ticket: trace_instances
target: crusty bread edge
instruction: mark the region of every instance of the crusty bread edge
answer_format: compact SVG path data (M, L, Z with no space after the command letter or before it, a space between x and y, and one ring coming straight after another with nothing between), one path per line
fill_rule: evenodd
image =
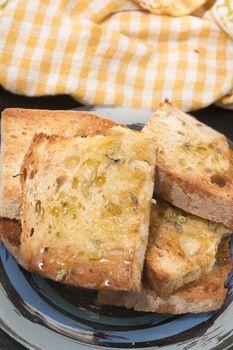
M214 311L222 307L222 305L226 296L227 290L222 293L220 297L216 298L211 298L197 302L196 300L192 301L184 300L178 295L171 296L168 301L164 301L154 293L145 285L140 293L132 293L113 291L115 292L103 291L98 291L97 303L105 305L111 305L120 307L124 307L128 309L133 309L140 312L146 312L169 313L174 314L197 313Z
M207 219L215 222L219 222L224 224L231 229L233 228L233 195L226 196L224 192L217 189L217 193L210 191L207 183L200 181L193 181L192 176L188 177L178 174L174 171L159 164L157 164L154 192L165 200L187 212Z

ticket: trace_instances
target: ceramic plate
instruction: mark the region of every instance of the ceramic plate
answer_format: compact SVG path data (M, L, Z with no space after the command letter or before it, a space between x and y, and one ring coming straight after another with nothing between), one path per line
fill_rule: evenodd
M11 255L0 245L0 326L12 337L29 349L37 350L41 349L46 350L79 350L123 348L140 348L155 349L161 346L165 349L225 349L230 348L233 341L233 273L229 277L227 283L229 290L226 300L222 308L218 311L198 314L190 314L178 316L167 314L148 313L136 312L120 308L105 306L99 307L96 302L96 292L73 288L61 285L25 271L19 266ZM152 112L125 109L121 108L96 108L92 111L115 121L138 127L146 122L150 116Z

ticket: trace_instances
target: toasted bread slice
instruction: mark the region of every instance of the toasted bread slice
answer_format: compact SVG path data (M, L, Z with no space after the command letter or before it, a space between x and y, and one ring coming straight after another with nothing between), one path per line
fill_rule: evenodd
M139 293L133 293L109 291L100 291L98 294L98 302L101 304L106 304L118 306L122 306L128 308L133 308L137 311L179 314L190 313L197 313L211 311L218 309L222 306L227 292L227 290L224 286L224 282L226 281L228 274L231 270L232 266L230 254L229 238L223 238L219 247L216 264L209 274L203 277L197 281L193 282L178 290L168 297L164 298L159 297L154 290L151 289L145 284L141 292Z
M21 172L22 192L22 208L21 213L22 231L20 248L24 259L31 269L47 277L69 284L93 288L106 288L120 290L139 290L141 286L141 275L148 235L149 218L153 186L153 181L155 161L155 145L152 140L140 132L136 132L120 127L113 127L109 132L109 136L96 136L84 138L37 135L34 139L26 155Z
M38 110L11 108L4 111L2 115L2 144L4 148L2 155L1 177L2 179L1 184L4 184L4 191L2 185L1 197L1 214L12 218L19 216L20 188L19 176L12 177L20 172L20 167L26 152L35 133L43 131L50 135L55 133L57 134L70 136L75 135L85 136L99 134L106 135L109 129L115 125L119 125L103 118L97 116L85 111L60 111ZM20 249L20 239L22 230L20 220L0 217L0 238L6 247L16 259L18 263L24 267L27 267L21 256Z
M145 267L146 279L151 288L155 290L158 295L163 296L167 296L182 286L198 279L203 275L208 274L215 265L216 255L221 238L225 235L229 235L229 229L222 224L211 222L207 220L187 213L157 198L157 204L152 206L151 214L149 240L146 255L146 262Z
M169 103L165 103L161 108L157 110L142 131L152 136L156 139L158 147L156 179L155 180L155 193L174 205L192 214L217 222L223 223L230 228L233 228L233 193L232 166L230 160L230 150L225 136L198 121L194 118L174 108Z
M18 176L23 159L33 137L37 133L45 133L49 135L56 134L56 135L73 136L75 135L84 136L100 134L106 134L110 128L116 124L112 122L85 111L59 111L37 110L13 108L4 110L2 114L1 123L1 177L2 177L0 194L1 198L0 212L0 216L12 219L19 219L20 185Z

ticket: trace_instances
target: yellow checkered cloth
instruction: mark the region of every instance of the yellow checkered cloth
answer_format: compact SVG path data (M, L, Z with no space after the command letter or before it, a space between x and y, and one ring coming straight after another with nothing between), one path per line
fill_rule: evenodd
M47 0L9 0L0 17L0 84L10 91L31 96L51 95L67 93L87 105L113 105L154 110L163 99L168 98L178 107L186 111L204 107L220 99L228 103L232 102L233 79L233 31L231 25L231 10L233 10L233 1L229 0L208 1L200 0L185 1L181 0Z

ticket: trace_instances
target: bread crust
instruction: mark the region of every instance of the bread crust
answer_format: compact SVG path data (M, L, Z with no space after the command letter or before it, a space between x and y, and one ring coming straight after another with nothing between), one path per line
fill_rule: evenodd
M20 221L16 220L12 220L7 218L0 218L0 237L2 241L4 240L9 241L10 245L15 247L19 247L20 243L21 227Z
M0 216L12 219L20 219L19 210L20 188L18 176L19 176L21 163L35 133L45 133L49 135L55 134L56 135L73 136L78 135L83 137L97 135L105 135L111 127L118 124L86 111L57 111L13 108L9 108L2 111L1 124L1 165L2 169L1 194L1 209Z
M0 218L0 235L1 241L7 249L21 266L28 270L28 267L25 262L22 258L20 250L20 239L22 230L20 222L18 220L14 220L5 218Z
M212 271L208 275L204 276L200 279L185 286L175 292L170 296L166 298L162 298L157 295L156 292L149 288L146 283L140 293L115 292L101 291L98 294L98 303L103 304L122 306L128 308L133 308L137 311L151 312L168 313L177 314L206 312L219 309L222 305L226 296L227 290L224 286L224 282L226 281L228 274L231 271L232 265L230 254L230 244L228 238L224 238L221 242L218 252L218 259Z
M198 178L192 175L186 176L181 173L179 174L173 170L160 164L158 160L158 164L156 169L155 184L154 192L170 203L180 208L185 211L197 216L205 218L209 220L222 223L232 230L233 226L233 185L231 177L228 175L223 176L225 177L227 184L224 191L216 185L214 186L206 181L206 179Z

